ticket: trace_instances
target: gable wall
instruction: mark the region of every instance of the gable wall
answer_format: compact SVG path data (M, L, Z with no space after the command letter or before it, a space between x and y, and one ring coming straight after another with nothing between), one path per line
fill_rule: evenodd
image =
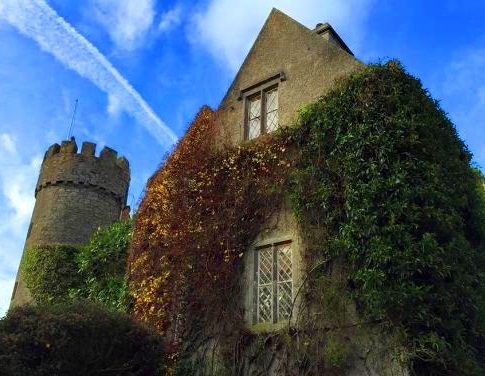
M273 10L221 104L216 116L216 128L220 143L233 146L244 141L244 122L245 102L239 99L240 91L283 72L287 79L278 84L280 126L290 126L294 124L299 109L312 102L331 89L336 80L364 65L337 46L326 36L318 35L277 10ZM265 326L252 325L255 306L255 249L251 246L244 254L244 270L241 281L244 315L248 332L266 334L265 346L254 348L251 342L245 345L238 343L239 353L237 358L238 374L245 375L267 374L272 375L295 375L303 372L297 364L289 364L289 346L276 349L266 345L266 340L271 337L265 331L274 332L276 337L283 332L278 330L286 327L287 321ZM378 326L359 325L360 320L353 306L348 306L348 317L343 319L350 329L341 333L348 341L350 356L344 369L338 370L328 367L329 374L338 374L350 376L364 375L409 376L408 369L392 357L392 339ZM306 275L304 263L305 248L299 227L288 205L283 205L263 227L254 241L253 246L261 245L281 239L292 239L294 296L296 300L292 318L294 325L299 325L295 319L300 312L304 315L312 314L313 307L302 310L296 295ZM220 374L214 369L219 353L217 341L210 340L198 351L212 369L199 369L198 374ZM217 334L211 333L209 328L208 338L216 338ZM258 362L264 359L264 366Z
M337 78L341 77L362 66L355 58L320 36L274 8L262 30L221 104L217 122L218 134L222 139L218 141L234 146L244 140L244 100L237 99L241 90L284 71L287 80L279 83L279 108L280 126L289 126L294 123L298 110L306 104L310 103L330 89Z

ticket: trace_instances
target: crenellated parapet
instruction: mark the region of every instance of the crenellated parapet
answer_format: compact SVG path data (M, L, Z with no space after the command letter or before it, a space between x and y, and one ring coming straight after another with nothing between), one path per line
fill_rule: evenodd
M103 191L116 197L123 205L126 201L126 197L130 178L130 173L129 164L126 158L122 157L118 158L117 152L109 147L104 147L97 158L96 154L96 144L84 141L80 153L78 153L78 149L75 139L71 137L71 140L63 141L60 146L58 143L51 145L45 154L35 192L36 196L43 189L50 186L61 185L74 185L83 186L90 189Z

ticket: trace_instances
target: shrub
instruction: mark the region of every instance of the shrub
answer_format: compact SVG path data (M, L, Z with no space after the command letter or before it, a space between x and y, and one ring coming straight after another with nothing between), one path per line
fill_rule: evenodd
M94 301L100 302L107 306L112 307L121 311L126 311L129 304L127 285L125 274L127 263L128 250L131 238L131 221L123 223L119 222L104 228L101 228L92 235L87 245L82 247L77 257L77 262L79 270L82 276L83 282L77 292L78 296Z
M25 282L36 302L41 304L46 303L62 303L70 300L74 289L78 288L81 282L76 261L76 257L79 252L79 247L69 245L44 245L42 246L37 246L27 249L22 262L22 271Z
M124 223L117 223L97 230L90 238L88 244L84 246L60 245L47 245L33 247L27 250L22 265L22 271L27 285L37 303L43 304L47 303L51 304L76 301L78 299L87 299L126 312L129 305L127 285L125 273L127 260L128 249L131 238L131 221Z
M53 306L27 306L10 310L6 316L0 320L0 374L6 376L47 376L66 375L73 376L106 375L129 376L156 376L163 369L160 360L163 353L163 340L148 329L134 322L124 314L108 310L97 305L80 302L70 306L59 305Z

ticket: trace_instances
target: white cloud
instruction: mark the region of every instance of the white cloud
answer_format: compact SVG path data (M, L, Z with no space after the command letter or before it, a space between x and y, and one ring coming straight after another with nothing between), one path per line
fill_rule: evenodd
M164 13L160 16L160 21L158 27L158 31L163 33L164 32L168 32L175 28L176 27L181 23L181 18L182 10L181 6L176 6L176 7Z
M142 97L108 60L100 53L98 49L81 35L61 17L43 0L1 0L0 17L15 27L23 34L35 40L43 50L52 54L62 63L93 83L101 90L117 98L124 111L131 115L153 135L161 145L167 148L176 141L176 136L154 112Z
M121 111L121 104L119 99L115 96L111 94L108 94L108 102L107 111L110 116L115 117L119 115Z
M234 71L239 67L273 6L277 8L308 27L313 28L318 22L330 22L335 29L344 36L347 43L353 51L357 51L363 35L363 26L373 0L251 0L243 1L221 0L211 0L206 9L195 14L189 37L192 42L207 49L224 64L228 64L230 68Z
M41 155L37 156L27 161L23 159L21 154L18 150L15 137L4 132L0 137L0 175L0 217L0 253L0 317L3 315L9 304L13 285L23 248L28 225L35 202L34 193L31 188L35 186L41 162Z
M14 154L16 152L16 148L13 140L10 135L6 134L1 134L0 137L0 144L5 151L10 154Z
M155 15L154 4L154 0L91 0L92 13L95 19L105 28L113 42L119 50L132 51L143 45L148 32L152 26Z

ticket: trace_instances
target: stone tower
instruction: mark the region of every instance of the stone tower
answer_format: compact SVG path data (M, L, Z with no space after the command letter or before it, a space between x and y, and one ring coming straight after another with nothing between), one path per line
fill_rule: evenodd
M52 145L47 151L44 158L35 190L36 201L26 239L24 250L35 245L62 244L83 244L87 242L91 234L99 227L111 224L119 220L120 215L125 207L130 177L129 162L123 157L118 159L117 152L107 147L103 148L98 158L95 154L96 144L84 142L80 155L75 139L71 140ZM30 293L25 285L19 268L12 296L11 307L25 304L32 300Z

